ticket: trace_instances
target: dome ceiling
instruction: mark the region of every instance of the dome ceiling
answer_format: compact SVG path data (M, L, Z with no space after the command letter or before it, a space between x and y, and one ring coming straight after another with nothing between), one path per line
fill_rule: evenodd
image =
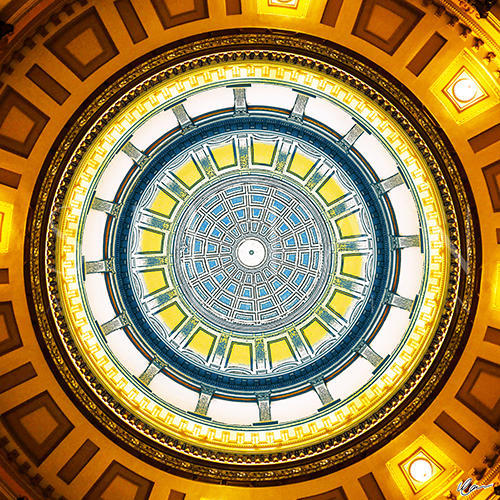
M123 427L122 444L129 447L137 431L145 442L137 450L186 475L186 461L194 463L199 477L272 484L339 467L398 431L418 409L418 402L434 393L465 339L469 312L475 280L476 230L457 199L468 199L458 166L433 125L421 117L417 103L365 63L311 40L307 60L300 56L301 40L282 37L281 50L267 48L265 35L257 43L250 34L218 36L204 41L217 55L196 55L196 45L180 47L191 56L184 62L171 63L169 49L113 82L104 92L108 99L103 107L99 96L88 105L47 163L39 193L54 193L51 202L37 194L28 245L46 247L39 262L31 262L31 286L54 316L36 314L45 344L54 359L64 355L68 362L55 368L81 406L105 404L100 425ZM457 255L470 254L470 271L464 274ZM392 90L388 97L378 91L381 82ZM266 463L271 460L280 466L270 475ZM381 425L383 430L373 437L373 429Z
M0 379L0 497L147 500L309 500L338 499L400 500L459 496L458 484L469 479L482 488L477 500L493 495L488 485L499 480L497 440L500 423L500 266L499 124L499 7L481 9L457 0L190 0L61 0L0 0L0 28Z

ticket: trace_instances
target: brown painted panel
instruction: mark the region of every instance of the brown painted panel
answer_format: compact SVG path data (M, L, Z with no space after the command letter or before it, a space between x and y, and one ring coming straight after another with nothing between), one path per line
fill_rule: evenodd
M82 81L89 77L92 73L118 54L118 51L110 35L95 8L91 7L56 32L50 39L45 42L45 46Z
M5 392L37 376L36 371L35 371L31 362L29 362L16 368L0 376L0 393Z
M114 4L124 25L127 30L132 41L135 44L147 38L148 36L141 21L140 20L135 9L130 0L115 0Z
M208 17L208 9L207 0L193 0L194 7L190 10L179 10L177 6L176 9L169 8L169 4L168 0L150 0L164 29L196 20L203 19Z
M241 0L226 0L226 15L238 15L242 13L241 2Z
M24 6L27 0L9 0L0 11L0 19L5 22L8 21L11 16L16 13L17 10Z
M373 474L369 473L357 479L366 495L369 500L386 500L386 498L383 494Z
M98 446L94 444L91 440L87 439L69 460L59 471L57 474L66 484L70 484L75 478L91 460L99 450Z
M7 86L0 97L0 147L10 152L26 158L28 157L49 119L45 114L29 101L9 86Z
M471 453L480 441L468 431L452 417L443 411L436 419L434 423L459 444L470 453Z
M26 76L58 104L63 104L70 94L67 90L39 66L35 63L26 74Z
M468 140L469 143L473 151L476 153L495 143L500 141L500 124L496 124L488 129L473 137Z
M348 500L346 495L342 487L337 488L317 495L304 497L297 500Z
M21 178L21 175L6 169L0 167L0 184L2 184L12 188L17 189Z
M496 345L500 345L500 330L492 327L487 327L486 333L484 337L484 341L496 344Z
M327 25L334 27L336 24L343 2L343 0L328 0L327 2L322 16L321 23Z
M0 284L8 284L9 282L9 272L8 268L3 268L1 269L0 270Z
M168 500L184 500L185 498L185 493L182 493L175 490L171 490L168 497Z
M481 358L477 358L474 363L462 386L455 397L487 423L497 430L500 430L500 365Z
M424 13L411 4L403 0L363 0L353 29L352 34L361 38L389 54L393 54L419 22Z
M5 354L22 346L22 341L20 336L11 302L0 302L0 355Z
M74 427L57 405L49 393L45 391L6 412L0 417L8 432L35 465L40 465L64 439Z
M99 500L103 496L112 492L115 497L119 492L119 487L116 483L120 483L126 485L129 497L131 490L135 492L134 500L148 500L154 483L127 468L115 461L113 461L86 494L82 500Z
M500 182L500 160L499 160L487 166L482 168L482 170L489 192L492 205L493 211L496 212L500 211L500 188L499 190Z
M446 43L446 39L436 32L429 39L417 53L407 66L407 67L414 75L418 76L432 60Z

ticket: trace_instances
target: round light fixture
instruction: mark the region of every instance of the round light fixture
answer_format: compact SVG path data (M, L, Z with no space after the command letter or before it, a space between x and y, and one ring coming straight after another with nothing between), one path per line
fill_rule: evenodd
M432 477L433 473L433 468L431 463L426 459L422 458L418 458L411 463L409 469L410 476L416 481L421 482L426 482Z
M471 79L465 76L458 79L453 86L452 89L453 96L462 103L466 103L472 100L477 96L479 89L476 83Z

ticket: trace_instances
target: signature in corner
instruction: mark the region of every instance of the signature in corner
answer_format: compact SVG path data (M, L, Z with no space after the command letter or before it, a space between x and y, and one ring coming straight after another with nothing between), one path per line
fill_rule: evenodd
M493 483L486 485L478 485L472 484L472 480L473 479L469 478L457 485L457 492L462 496L467 496L473 492L477 490L489 488L494 486L494 484Z

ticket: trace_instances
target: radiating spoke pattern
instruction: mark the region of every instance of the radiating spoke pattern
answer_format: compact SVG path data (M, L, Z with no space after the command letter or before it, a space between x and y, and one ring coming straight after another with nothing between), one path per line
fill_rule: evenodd
M317 300L327 285L332 263L333 246L326 221L318 209L301 190L284 180L264 174L250 174L243 176L232 176L210 186L199 193L182 215L176 227L172 259L180 290L199 314L217 326L240 332L257 332L284 327L303 315Z

